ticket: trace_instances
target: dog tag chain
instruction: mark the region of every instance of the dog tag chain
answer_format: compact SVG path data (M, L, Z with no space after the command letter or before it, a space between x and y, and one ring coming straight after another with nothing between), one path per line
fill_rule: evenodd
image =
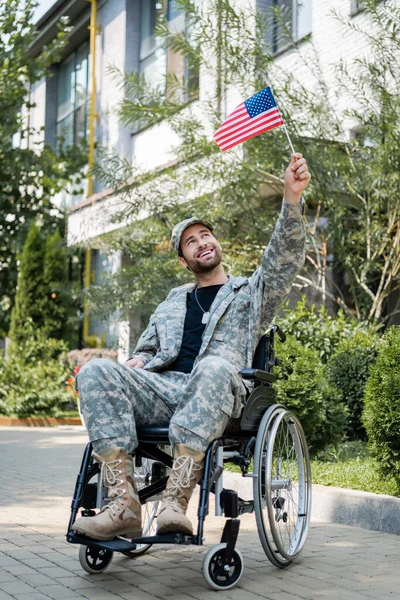
M197 287L195 290L195 298L197 303L199 307L203 313L202 318L202 324L207 324L209 319L209 315L210 315L209 311L205 311L202 307L197 297Z

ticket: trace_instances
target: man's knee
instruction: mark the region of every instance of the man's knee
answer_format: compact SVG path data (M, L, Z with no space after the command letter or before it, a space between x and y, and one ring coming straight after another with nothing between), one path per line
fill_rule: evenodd
M91 360L83 365L79 371L76 377L76 388L79 392L79 387L85 382L93 382L97 381L102 380L110 373L115 370L116 362L110 359L101 358Z
M90 360L81 367L76 378L78 380L84 377L96 377L97 375L101 375L111 369L115 368L115 360L111 360L110 358L95 358L92 360Z
M197 434L193 431L171 421L169 427L169 436L172 446L174 447L178 444L183 444L197 450L204 452L207 450L209 443L208 439L202 437Z
M205 357L198 362L196 366L196 371L200 372L206 376L208 375L212 376L229 374L235 374L237 370L232 363L221 357L215 356L209 356Z

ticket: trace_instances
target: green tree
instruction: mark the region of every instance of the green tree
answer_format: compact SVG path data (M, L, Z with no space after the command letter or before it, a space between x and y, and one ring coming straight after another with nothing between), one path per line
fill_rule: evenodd
M29 319L35 328L40 331L42 335L58 340L64 340L69 346L77 347L80 320L73 315L81 301L81 296L75 285L76 273L72 278L68 272L68 263L72 263L73 254L66 246L58 230L46 237L35 223L33 223L24 245L19 266L18 282L9 335L14 344L21 344L25 342L30 329L26 327L26 323Z
M364 29L356 32L370 44L371 54L348 64L336 64L336 89L328 89L310 39L308 58L299 52L282 15L253 14L246 8L236 8L227 0L198 3L183 0L178 3L186 14L186 31L171 31L166 20L159 21L158 34L169 49L197 61L203 78L209 77L211 83L199 104L183 103L187 82L168 79L165 85L154 88L139 73L115 74L126 92L118 110L124 125L144 128L164 120L181 141L173 154L178 166L167 168L155 177L124 160L103 152L99 157L99 170L107 186L116 188L121 201L121 219L134 218L146 210L154 217L112 243L123 250L134 265L116 279L107 281L104 292L93 290L92 303L106 314L111 296L115 301L114 308L127 312L127 298L137 296L139 307L145 311L161 300L165 290L160 283L160 270L178 283L185 276L174 267L169 268L168 239L173 225L181 218L197 212L216 224L216 231L224 248L227 265L231 271L246 275L258 265L278 209L273 197L282 194L282 179L290 154L285 133L279 129L246 142L240 149L223 154L212 140L212 133L221 123L221 107L234 88L243 99L265 86L266 75L271 83L296 149L306 155L313 178L306 194L311 209L307 223L309 244L306 268L296 285L317 288L323 303L329 299L359 321L386 321L391 315L385 313L387 297L399 288L400 258L400 208L399 195L400 141L399 64L400 8L393 6L388 12L382 2L365 0ZM303 67L309 69L314 86L308 89L294 74L275 65L273 52L266 42L268 31L275 27L277 19L281 19L279 30ZM343 274L341 282L328 280L329 255L334 255L333 271ZM143 272L139 285L147 290L145 303L132 276L139 266ZM345 98L348 110L339 113L331 96ZM358 134L350 140L348 133L349 118L355 124ZM321 216L327 217L325 229L319 226ZM354 21L341 26L358 30ZM121 284L126 292L118 297L117 292ZM137 250L143 241L147 246L144 251Z
M377 458L380 472L384 476L393 476L400 486L400 347L400 326L395 326L388 329L385 334L375 363L371 370L371 373L366 385L364 400L365 408L363 416L363 420L372 454Z
M26 331L25 324L30 318L38 330L44 326L44 308L48 290L44 275L44 265L45 245L39 229L37 225L33 222L28 235L22 253L19 268L18 283L14 307L12 313L10 332L9 334L11 339L14 344L20 344L26 337Z
M60 217L51 201L52 197L70 182L72 175L78 171L84 159L81 149L76 147L68 149L60 148L59 153L41 142L31 142L43 136L41 132L35 130L26 116L33 107L29 93L33 85L49 74L49 66L58 60L67 42L68 27L62 21L57 39L44 48L39 56L33 57L30 53L30 46L37 33L32 22L33 9L37 3L33 0L3 0L0 5L0 215L0 336L4 336L9 329L11 309L13 305L17 278L17 260L32 221L39 217L49 231L60 221Z
M43 271L44 280L47 290L46 297L46 301L44 305L43 319L44 330L49 337L59 339L64 338L70 300L68 277L67 266L68 268L67 253L58 229L54 233L46 238Z

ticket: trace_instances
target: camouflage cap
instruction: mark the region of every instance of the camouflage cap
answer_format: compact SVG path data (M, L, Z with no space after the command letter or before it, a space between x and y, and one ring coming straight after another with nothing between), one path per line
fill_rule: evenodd
M196 218L195 217L191 217L179 223L174 227L172 232L171 239L171 245L177 254L179 253L179 250L182 233L189 227L195 224L202 224L208 228L212 232L214 227L210 223L205 220Z

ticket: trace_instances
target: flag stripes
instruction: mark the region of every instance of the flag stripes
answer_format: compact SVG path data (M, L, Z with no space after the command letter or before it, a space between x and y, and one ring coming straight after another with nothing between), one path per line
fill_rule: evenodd
M270 88L266 88L254 96L240 104L228 117L214 134L214 139L223 152L243 142L264 132L284 124L281 114L274 101Z

